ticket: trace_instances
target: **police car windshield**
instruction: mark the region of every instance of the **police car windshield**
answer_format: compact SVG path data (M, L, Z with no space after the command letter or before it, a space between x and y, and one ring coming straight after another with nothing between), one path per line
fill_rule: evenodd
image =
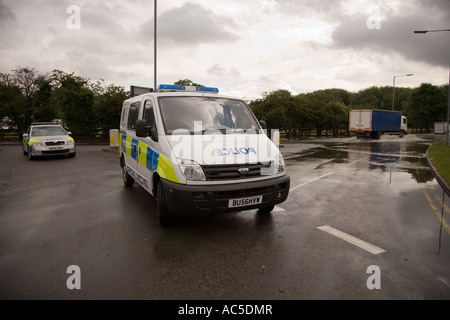
M61 127L57 126L37 126L32 128L31 132L31 136L50 136L63 135L67 135L66 131Z
M215 97L199 97L183 96L175 97L160 97L159 102L164 123L167 134L171 134L176 130L181 129L186 130L192 134L196 131L208 132L219 131L226 133L233 132L243 132L249 130L257 132L260 128L255 118L247 106L243 101L231 99Z

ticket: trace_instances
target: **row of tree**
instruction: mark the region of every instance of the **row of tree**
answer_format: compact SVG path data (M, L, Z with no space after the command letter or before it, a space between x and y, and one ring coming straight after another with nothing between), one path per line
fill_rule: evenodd
M108 136L109 130L118 127L123 100L127 99L130 95L121 87L110 85L106 85L103 80L94 82L84 78L55 69L51 74L40 74L36 69L27 67L19 67L10 74L0 73L0 119L9 118L17 127L17 132L24 132L32 122L48 122L57 119L62 119L74 136L93 136L99 133Z
M93 136L99 132L105 136L109 135L109 129L118 128L122 104L131 94L122 87L105 84L103 80L97 82L55 69L51 74L40 74L36 69L28 67L18 67L9 74L0 73L0 118L9 117L18 128L18 132L24 132L32 121L51 121L55 119L62 119L74 136ZM336 135L348 133L348 117L350 109L392 109L393 87L373 87L353 92L334 88L294 95L285 89L262 94L262 98L247 102L257 117L266 121L268 129L279 129L290 138L297 138L314 131L319 135L323 133ZM425 83L417 88L395 88L395 110L401 111L408 119L409 127L428 129L433 128L434 122L447 121L447 99L448 85L436 86ZM188 79L181 79L174 84L199 85Z
M248 103L257 117L265 120L269 129L280 129L289 138L297 138L308 134L312 131L319 135L329 133L335 136L348 133L349 119L349 111L353 109L375 109L392 110L394 102L394 110L399 111L408 118L409 127L423 129L428 132L434 127L434 122L447 122L448 85L435 86L424 82L419 88L396 88L393 102L393 88L388 86L367 88L356 92L351 92L341 89L327 89L295 95L286 90L278 90L268 93L263 93L263 97Z

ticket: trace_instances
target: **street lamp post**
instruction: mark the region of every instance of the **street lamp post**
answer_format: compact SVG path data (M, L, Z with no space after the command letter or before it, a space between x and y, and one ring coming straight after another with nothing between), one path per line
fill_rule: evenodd
M447 120L446 137L446 144L450 146L449 136L450 126L450 66L449 69L449 79L448 96L448 109Z
M157 0L154 0L154 91L158 90L157 89Z
M407 76L413 76L413 74L404 74L406 75L401 75L393 76L393 94L392 107L392 111L394 111L395 99L395 79L396 77Z
M450 113L450 65L449 67L449 80L448 99L448 112L447 117L446 136L446 144L449 145L450 145L449 137ZM450 29L442 29L438 30L422 30L414 31L414 33L419 34L425 34L431 32L435 32L450 31Z

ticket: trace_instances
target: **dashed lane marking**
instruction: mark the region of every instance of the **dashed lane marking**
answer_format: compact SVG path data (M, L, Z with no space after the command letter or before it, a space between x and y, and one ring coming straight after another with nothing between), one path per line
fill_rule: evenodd
M319 229L337 237L348 242L365 250L373 254L379 254L385 252L385 250L353 236L334 228L327 225L323 226L317 227Z
M305 182L290 189L290 192L292 192L299 188L304 186L308 184L323 178L332 174L334 173L332 172L330 172L328 173Z

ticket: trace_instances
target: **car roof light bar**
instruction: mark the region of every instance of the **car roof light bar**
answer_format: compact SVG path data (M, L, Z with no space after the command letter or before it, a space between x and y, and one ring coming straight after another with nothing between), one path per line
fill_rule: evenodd
M159 91L162 92L204 92L217 93L219 92L218 88L214 87L208 87L194 86L174 85L161 84L159 87Z

